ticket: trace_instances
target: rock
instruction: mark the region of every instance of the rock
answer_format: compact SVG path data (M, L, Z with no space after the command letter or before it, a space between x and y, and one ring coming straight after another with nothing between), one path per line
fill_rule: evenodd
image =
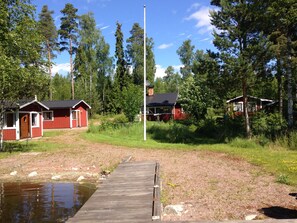
M28 177L33 177L38 175L36 171L34 171L30 173L29 172Z
M73 167L72 170L75 171L79 170L79 168Z
M9 174L12 176L16 176L17 175L17 171L14 171Z
M250 221L250 220L254 220L258 217L257 216L256 214L253 214L245 216L245 220Z
M171 214L181 216L183 211L184 211L184 205L180 205L182 204L178 205L167 205L164 209L164 214L167 215L173 215Z
M54 175L54 177L53 175L51 179L54 180L58 180L62 177L59 175Z
M86 178L84 176L80 176L77 180L77 182L80 182Z

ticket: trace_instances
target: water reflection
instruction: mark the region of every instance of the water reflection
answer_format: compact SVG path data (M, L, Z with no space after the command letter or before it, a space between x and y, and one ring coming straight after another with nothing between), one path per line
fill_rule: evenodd
M60 183L0 183L0 221L5 223L10 222L18 223L19 222L65 222L68 218L73 216L88 199L93 194L96 189L94 185L86 184Z

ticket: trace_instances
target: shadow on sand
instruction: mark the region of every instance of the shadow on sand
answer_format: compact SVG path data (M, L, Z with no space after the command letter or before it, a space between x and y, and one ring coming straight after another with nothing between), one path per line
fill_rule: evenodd
M285 208L277 206L272 206L274 207L269 207L260 209L259 211L265 215L265 216L276 219L297 219L297 210Z

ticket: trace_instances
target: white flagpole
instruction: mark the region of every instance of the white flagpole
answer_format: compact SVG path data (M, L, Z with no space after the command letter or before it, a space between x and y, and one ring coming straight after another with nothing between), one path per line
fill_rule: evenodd
M144 112L143 110L144 117L143 115L144 123L144 141L146 141L146 114L147 116L146 107L146 7L144 4L144 94L143 98L144 102Z

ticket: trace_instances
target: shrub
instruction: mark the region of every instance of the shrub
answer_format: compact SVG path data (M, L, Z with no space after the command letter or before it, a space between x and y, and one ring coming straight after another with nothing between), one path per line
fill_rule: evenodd
M263 112L259 112L253 117L252 118L252 130L255 135L263 135L272 140L275 140L277 136L281 135L284 130L285 130L287 126L286 122L282 116L278 113L271 113L267 114Z
M276 144L282 147L287 148L291 150L297 150L297 132L295 131L291 131L291 132L278 136L275 141Z

